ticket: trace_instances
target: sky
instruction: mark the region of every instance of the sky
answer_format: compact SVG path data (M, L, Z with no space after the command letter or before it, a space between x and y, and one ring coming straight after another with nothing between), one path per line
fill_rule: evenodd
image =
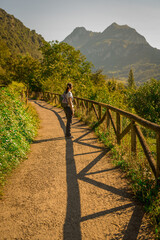
M130 27L134 28L139 33L145 37L147 41L152 47L160 49L160 0L0 0L0 8L4 9L8 13L19 19L27 27L42 35L46 41L50 41L55 40L62 41L77 27L84 27L88 30L95 32L102 32L114 22L120 25L124 25L126 24Z

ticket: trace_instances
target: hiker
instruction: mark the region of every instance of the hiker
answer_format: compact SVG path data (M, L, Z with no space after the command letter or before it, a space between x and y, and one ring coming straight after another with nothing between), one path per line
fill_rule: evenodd
M67 86L65 93L66 94L67 102L68 103L66 107L64 107L64 110L66 115L67 121L66 128L66 132L65 137L68 138L72 138L71 133L72 115L73 117L74 115L74 111L73 100L73 96L71 91L73 87L72 84L73 83L68 83Z

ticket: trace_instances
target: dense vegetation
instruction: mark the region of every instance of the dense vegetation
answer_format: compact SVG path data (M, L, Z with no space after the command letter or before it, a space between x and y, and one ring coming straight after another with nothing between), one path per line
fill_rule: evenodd
M160 122L159 107L160 109L160 81L153 79L138 87L135 86L134 78L132 68L128 74L128 86L113 79L109 79L99 70L93 73L92 70L92 64L86 60L85 56L83 56L79 50L76 50L71 46L66 43L61 43L57 42L44 43L41 49L42 58L38 60L28 55L24 56L19 55L13 60L10 56L9 51L6 45L1 52L0 57L0 84L7 84L15 81L24 83L28 90L35 91L48 91L62 93L66 86L67 82L72 82L74 87L74 95L110 104L126 110L131 111L153 122L158 123Z
M19 59L22 58L24 62L25 60L28 61L32 62L32 59L39 59L42 57L41 53L39 49L42 45L44 41L43 36L39 35L33 30L32 31L28 28L24 26L22 22L21 22L13 16L9 14L8 14L2 9L0 9L0 85L7 85L12 82L13 78L12 73L15 74L13 70L14 70L14 66L18 63L17 62L23 61ZM28 60L25 59L27 56Z
M137 114L150 121L156 123L160 123L160 81L154 80L156 79L151 79L150 81L145 83L130 94L128 99L130 104L135 110Z
M11 170L17 166L26 156L27 152L29 151L29 147L32 140L37 133L38 121L37 115L34 109L30 105L26 105L21 99L21 96L18 91L23 89L21 89L23 85L17 85L16 83L16 88L13 85L9 88L4 88L0 89L0 127L1 125L0 132L0 194L2 194L2 187L4 184L7 174L11 172Z
M30 29L24 26L22 22L11 15L6 13L3 9L0 8L0 40L4 43L2 44L6 44L10 51L12 55L22 54L23 55L29 54L31 56L35 58L40 58L41 54L38 50L39 48L42 44L44 40L42 36L37 34L34 29L31 31Z

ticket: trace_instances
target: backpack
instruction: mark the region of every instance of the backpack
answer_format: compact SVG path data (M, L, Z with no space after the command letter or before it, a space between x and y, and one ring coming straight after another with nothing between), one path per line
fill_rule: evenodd
M64 108L68 106L68 102L65 91L60 97L61 106Z

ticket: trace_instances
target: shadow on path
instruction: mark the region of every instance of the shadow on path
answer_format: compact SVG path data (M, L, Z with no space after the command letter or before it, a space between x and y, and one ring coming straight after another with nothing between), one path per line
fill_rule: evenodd
M66 139L66 170L67 178L67 206L66 217L63 230L63 239L66 240L73 240L71 239L80 240L82 239L81 232L80 223L85 221L109 214L114 213L121 210L129 208L134 207L133 213L127 226L121 233L115 234L112 240L116 239L129 240L136 240L139 232L144 214L141 207L137 204L132 201L133 195L124 190L119 189L105 184L89 178L88 176L94 174L98 174L102 172L112 171L116 168L102 170L102 171L91 172L87 172L100 161L110 149L108 149L90 144L86 142L82 138L86 137L91 131L91 130L86 129L85 133L73 141L71 139ZM110 209L99 212L86 216L81 217L80 193L78 184L78 180L86 182L87 184L91 184L97 187L122 197L122 199L127 198L132 202L127 204ZM99 149L94 152L99 152L99 155L77 174L74 156L73 142L75 142L81 145L88 146L92 147L94 150ZM33 101L40 106L51 111L56 115L62 129L65 133L65 126L63 121L61 117L57 111L55 111L53 106L49 105L44 102L40 101ZM34 143L52 141L64 139L63 136L59 138L54 138L34 141ZM78 121L74 123L74 128L76 128L76 123L80 123ZM78 125L77 129L80 127ZM84 154L89 154L88 152Z
M80 224L81 214L80 197L76 167L75 163L74 154L73 143L71 139L61 138L61 137L56 140L66 139L66 163L67 193L67 206L66 215L63 232L63 239L66 240L73 240L71 239L81 240L81 233ZM65 136L65 125L62 119L58 113L58 112L54 111L54 107L50 106L48 108L48 105L44 105L44 101L40 103L36 101L34 102L39 105L39 106L51 111L55 114L59 121L60 125L63 130ZM41 141L39 142L45 141L53 141L57 139L55 138L51 139L39 140ZM34 143L38 142L40 141L34 141Z
M63 140L66 138L64 137L56 137L58 138L53 138L40 140L35 140L31 143L33 144L35 144L39 143L52 141Z

